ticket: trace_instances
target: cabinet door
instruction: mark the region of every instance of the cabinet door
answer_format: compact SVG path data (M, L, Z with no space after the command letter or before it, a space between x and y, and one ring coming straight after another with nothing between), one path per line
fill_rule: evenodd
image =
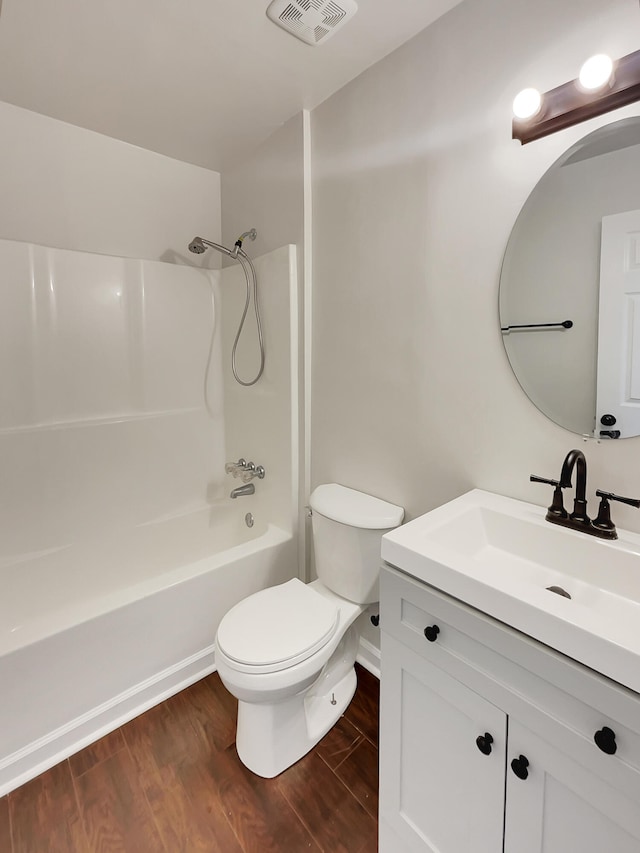
M516 721L510 718L507 777L505 834L505 853L640 853L640 811L638 804ZM513 771L511 763L521 756L527 760L526 778L521 779ZM522 762L517 765L522 775Z
M380 779L380 818L386 828L380 839L380 853L395 853L399 849L419 853L501 853L503 840L505 772L506 714L450 676L386 634L382 636ZM391 831L397 835L398 845L392 846ZM484 737L480 744L489 754L482 752L476 741Z

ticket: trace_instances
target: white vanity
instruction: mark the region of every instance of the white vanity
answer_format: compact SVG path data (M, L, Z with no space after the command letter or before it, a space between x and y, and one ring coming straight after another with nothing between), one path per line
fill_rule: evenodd
M380 853L640 853L640 536L619 530L619 540L607 542L547 523L543 508L476 489L384 536L382 551L381 604Z

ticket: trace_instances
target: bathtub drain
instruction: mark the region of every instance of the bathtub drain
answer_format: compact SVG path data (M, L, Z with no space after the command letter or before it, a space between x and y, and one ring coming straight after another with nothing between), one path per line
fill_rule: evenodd
M245 515L245 522L247 526L247 527L252 528L254 525L254 518L253 516L250 512Z

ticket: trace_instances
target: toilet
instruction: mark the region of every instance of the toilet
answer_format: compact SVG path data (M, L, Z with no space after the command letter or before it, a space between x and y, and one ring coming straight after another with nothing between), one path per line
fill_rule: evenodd
M259 776L271 779L299 760L331 729L349 704L356 690L355 662L360 638L354 621L369 605L378 601L381 536L401 524L405 512L402 508L338 484L324 484L313 490L310 500L317 580L307 585L297 579L254 593L231 609L222 619L216 637L216 666L223 684L238 700L236 747L242 763Z

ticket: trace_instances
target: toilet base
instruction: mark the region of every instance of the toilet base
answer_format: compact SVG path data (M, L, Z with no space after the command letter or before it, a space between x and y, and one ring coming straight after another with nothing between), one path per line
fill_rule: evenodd
M253 772L265 778L274 778L305 755L332 728L349 704L356 690L357 679L354 667L359 640L359 632L353 623L347 630L331 656L312 683L297 693L280 701L263 703L239 701L236 746L241 761Z
M355 693L357 682L354 666L334 685L323 684L322 678L312 687L280 703L270 704L256 704L239 701L236 743L238 756L246 767L263 778L273 778L298 761L317 744L320 739L332 728L346 709Z

